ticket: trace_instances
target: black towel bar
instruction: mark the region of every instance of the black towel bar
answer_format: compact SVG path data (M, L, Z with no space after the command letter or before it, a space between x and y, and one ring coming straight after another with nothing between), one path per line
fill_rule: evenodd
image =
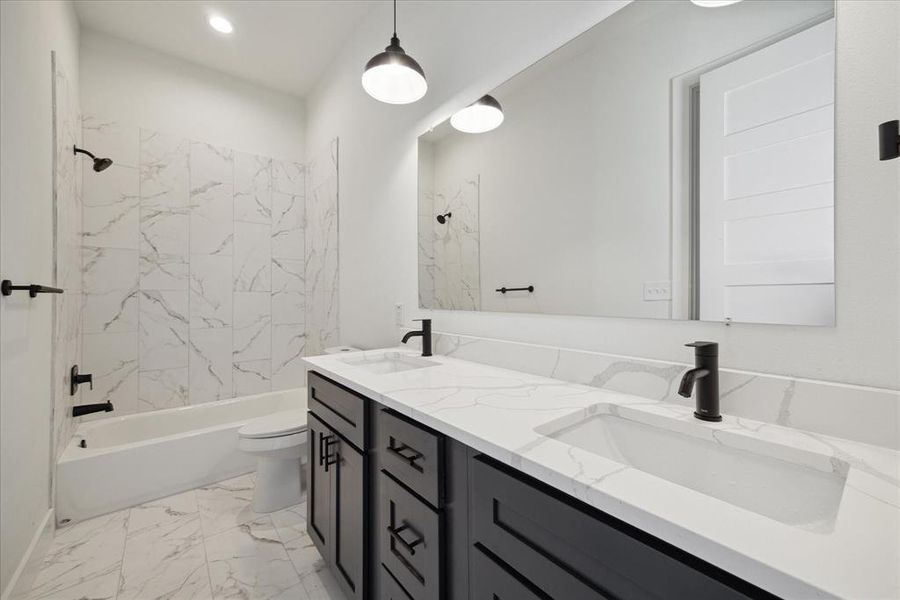
M533 294L534 290L534 285L530 285L526 287L509 288L505 287L497 288L495 291L505 294L508 292L517 291L527 291Z
M27 290L31 298L35 298L38 294L47 293L59 294L64 293L63 289L40 285L39 284L19 285L13 285L10 280L3 280L0 284L0 292L3 296L7 296L11 295L13 291L22 290Z

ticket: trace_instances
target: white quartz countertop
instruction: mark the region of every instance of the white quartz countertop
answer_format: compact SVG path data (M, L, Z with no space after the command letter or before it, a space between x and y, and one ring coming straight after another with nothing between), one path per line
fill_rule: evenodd
M900 599L900 453L894 450L725 415L722 423L706 423L693 418L690 408L442 356L429 357L434 366L378 375L344 361L348 358L374 361L388 352L410 357L418 354L405 348L305 358L310 368L374 400L483 453L784 598ZM742 452L762 445L781 459L847 475L835 518L822 527L789 525L534 431L557 419L586 420L595 414L597 403L682 425L685 431Z

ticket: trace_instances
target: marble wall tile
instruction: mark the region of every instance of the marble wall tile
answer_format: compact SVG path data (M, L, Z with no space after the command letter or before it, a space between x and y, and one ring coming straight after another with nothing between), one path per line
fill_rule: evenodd
M271 221L272 175L272 159L268 158L239 152L234 152L234 221L239 221L269 225Z
M64 294L47 297L53 307L52 355L51 370L53 398L52 402L51 461L59 458L71 439L75 426L71 411L73 405L81 401L80 391L71 397L69 390L69 370L72 365L80 363L82 355L82 315L83 303L82 272L83 217L82 212L84 163L73 154L73 147L82 145L78 91L56 59L55 53L50 53L53 72L52 99L53 105L53 227L55 234L55 252L52 284L65 290ZM56 478L55 470L51 470L50 497L55 497Z
M171 209L186 208L190 205L190 188L189 159L190 145L187 139L149 130L142 129L140 133L140 178L141 208Z
M305 264L304 260L284 259L272 259L272 321L274 325L289 324L305 324Z
M193 141L190 145L191 234L190 239L191 254L204 254L233 255L233 208L234 204L233 191L233 158L231 150Z
M272 254L270 225L266 224L235 222L234 226L235 244L234 269L234 290L238 292L271 291Z
M452 212L452 217L442 224L433 218L433 254L434 308L458 310L478 310L481 305L480 278L480 241L479 208L480 178L476 175L435 191L434 208L438 213Z
M99 157L109 157L114 161L114 165L125 166L135 168L139 167L140 139L140 128L112 120L106 120L90 115L85 115L82 119L81 126L84 148L92 152Z
M117 332L115 333L103 333L85 334L83 341L83 357L80 367L81 372L93 374L93 390L82 387L82 402L87 403L98 403L111 401L115 409L115 416L137 413L139 353L138 355L138 332Z
M272 334L273 341L272 348L272 390L288 389L305 385L306 369L302 360L302 356L306 355L306 334L304 325L275 325Z
M279 258L303 259L305 249L305 212L304 197L301 193L295 195L277 192L273 192L272 205L273 216L271 229L272 241L272 256Z
M189 289L189 257L177 255L161 255L152 254L140 256L140 289L172 290Z
M272 159L272 187L274 191L290 195L303 195L306 187L306 170L305 166L299 163L291 161Z
M139 173L135 167L126 167L115 164L101 173L96 173L87 168L87 176L84 180L83 201L83 236L85 246L137 249L138 245L139 199Z
M232 259L228 256L202 255L190 255L190 325L192 329L230 327L232 323L233 292L232 287Z
M338 318L339 267L338 238L338 139L333 139L327 150L317 153L309 164L307 176L310 182L306 198L307 232L305 242L306 271L305 276L306 325L307 335L305 351L310 355L320 354L325 348L339 343L340 337ZM273 362L273 383L276 379L276 366Z
M234 363L233 368L233 378L234 396L238 397L263 393L267 392L271 390L271 362L269 359L261 360L238 362Z
M234 294L234 309L233 354L234 362L240 362L252 360L267 359L271 357L272 338L271 333L271 295L267 292L239 292Z
M188 337L189 333L188 290L141 290L140 295L140 326L139 330L140 370L153 371L188 366Z
M233 374L232 351L232 328L216 328L214 329L194 329L190 333L189 378L189 394L191 405L231 398L233 393L232 378Z
M129 249L96 248L86 247L83 249L82 266L82 276L84 301L83 314L83 327L85 333L137 331L138 303L137 295L139 276L138 251Z
M165 256L187 256L189 252L189 215L187 209L162 210L151 208L146 208L141 211L140 226L140 248L142 257Z
M163 409L180 407L189 404L189 378L188 374L189 368L180 368L150 371L140 371L139 376L139 412L146 412Z

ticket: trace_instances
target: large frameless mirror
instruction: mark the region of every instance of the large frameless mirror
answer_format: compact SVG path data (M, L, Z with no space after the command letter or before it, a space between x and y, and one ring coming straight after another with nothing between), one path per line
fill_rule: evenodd
M499 127L484 133L463 133L446 121L419 138L418 224L420 304L423 308L830 326L834 324L834 6L831 0L750 0L719 8L704 8L686 0L636 0L489 93L501 104L505 119Z

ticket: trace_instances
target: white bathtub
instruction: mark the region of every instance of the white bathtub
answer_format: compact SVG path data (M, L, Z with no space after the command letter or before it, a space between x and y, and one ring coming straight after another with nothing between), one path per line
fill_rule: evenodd
M248 420L282 410L306 407L306 387L216 402L99 420L80 424L57 465L57 518L59 522L81 520L253 471L256 458L238 450L237 430Z

